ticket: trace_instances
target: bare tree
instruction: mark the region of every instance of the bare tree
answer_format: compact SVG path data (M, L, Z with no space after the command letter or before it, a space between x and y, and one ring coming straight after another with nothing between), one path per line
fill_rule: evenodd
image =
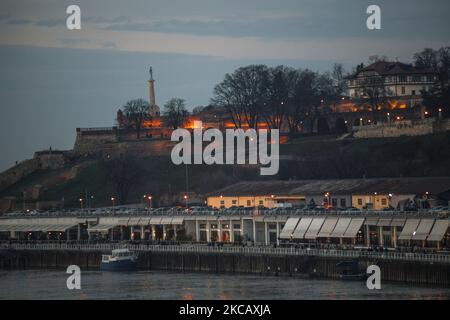
M131 127L135 129L138 140L140 138L140 134L144 121L150 120L151 118L149 111L149 106L148 102L142 99L135 99L127 102L123 107L122 113L126 120L127 124Z
M384 77L377 75L372 75L364 78L361 84L361 87L363 95L367 100L367 101L370 106L373 113L377 112L378 108L381 108L384 103L386 102L387 98L390 93L385 85L385 81Z
M172 128L176 129L182 126L185 122L189 113L186 109L184 100L179 98L172 98L164 105L164 109L163 114L164 115L166 124Z
M142 176L143 166L141 160L129 154L125 154L111 160L103 162L113 185L118 199L118 203L122 204L126 202L128 199L129 194L133 187L140 183L140 177Z
M257 128L264 104L267 100L268 90L268 86L270 79L269 69L263 65L250 65L235 70L233 74L226 74L224 80L214 88L214 96L211 102L216 105L225 107L229 112L233 122L236 127L240 127L246 125L251 128Z

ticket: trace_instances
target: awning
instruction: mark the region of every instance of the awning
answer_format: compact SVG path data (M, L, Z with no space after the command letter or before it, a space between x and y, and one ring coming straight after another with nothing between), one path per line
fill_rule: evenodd
M280 238L283 239L290 239L291 236L299 220L299 218L288 218L280 234Z
M420 219L407 219L403 229L401 233L398 238L398 240L409 240L412 238L413 234L417 229L418 226L420 222Z
M390 224L392 220L391 218L380 218L377 223L377 226L390 226Z
M119 225L126 226L128 225L128 220L129 222L130 218L126 218L124 219L119 219L118 222Z
M338 218L330 217L328 217L323 224L323 225L320 231L317 236L318 238L323 237L330 237L331 233L335 227L338 220Z
M377 217L367 217L365 220L364 225L373 226L377 226L377 225L379 218Z
M171 224L172 218L170 217L163 217L161 220L160 224L164 225L167 224Z
M5 231L28 232L39 232L37 231L46 232L50 231L59 232L64 232L68 229L77 226L77 223L57 224L41 224L35 223L37 224L8 224L0 225L0 231Z
M94 226L88 227L87 230L89 232L107 232L111 229L117 226L117 224L109 223L100 223Z
M365 219L363 218L352 218L350 223L348 227L343 236L343 238L354 238L356 237L358 232L361 228L363 224Z
M427 239L429 241L441 241L445 235L448 229L450 222L450 220L446 219L444 220L436 220L436 221Z
M420 223L417 228L417 229L413 234L411 239L414 240L425 240L429 234L433 225L435 220L433 219L421 219Z
M142 217L139 221L137 225L140 226L148 226L150 224L151 218L147 217Z
M182 225L184 221L184 218L182 217L174 217L173 219L172 217L172 221L171 224L174 225Z
M395 218L391 220L390 226L400 227L403 227L405 225L406 219L407 218Z
M161 222L162 217L152 217L150 220L150 224L155 225L159 225Z
M313 219L314 218L302 218L298 224L293 234L293 238L296 239L303 239L305 234L309 227Z
M139 225L139 221L142 219L139 217L133 217L129 219L127 225L128 226L135 226Z
M316 239L317 235L323 224L325 220L325 218L313 218L313 219L307 231L304 236L305 239Z
M345 232L347 229L351 221L351 218L339 218L337 223L335 227L332 232L331 231L330 237L335 237L339 238L344 236Z

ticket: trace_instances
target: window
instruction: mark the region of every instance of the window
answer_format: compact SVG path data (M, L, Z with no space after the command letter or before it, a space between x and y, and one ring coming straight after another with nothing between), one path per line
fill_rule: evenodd
M362 205L363 203L362 198L358 198L357 201L358 205Z
M407 80L406 76L404 75L400 75L399 78L399 82L406 82Z
M220 200L220 205L224 205L225 203L225 201L224 200Z
M247 200L247 202L246 200L247 206L251 206L251 200Z
M259 204L261 207L264 203L263 200L259 200Z
M382 205L385 206L387 205L387 199L386 198L382 198L381 201Z
M405 88L403 85L401 88L401 93L404 94L405 94Z
M346 207L346 199L345 198L341 198L340 201L340 206L342 207Z
M237 204L237 200L232 200L232 204L235 205Z
M233 228L236 229L240 229L241 225L239 224L233 224Z
M414 91L413 89L411 92L411 95L415 95L416 93L415 89Z
M335 207L337 206L337 198L332 198L332 206Z

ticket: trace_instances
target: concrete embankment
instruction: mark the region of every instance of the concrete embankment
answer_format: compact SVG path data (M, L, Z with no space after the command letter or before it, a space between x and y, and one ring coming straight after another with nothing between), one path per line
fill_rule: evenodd
M258 254L226 253L222 252L170 252L144 251L139 253L139 268L143 270L153 270L191 272L238 273L249 273L267 276L290 276L326 278L338 279L340 275L335 264L349 259L334 257L305 256ZM0 269L36 269L65 268L72 264L78 265L82 269L96 269L100 266L101 255L107 253L102 251L70 250L0 250ZM450 265L443 263L438 263L410 261L376 260L366 258L359 258L358 262L361 270L365 270L368 265L377 264L380 268L382 281L390 281L439 286L450 286Z

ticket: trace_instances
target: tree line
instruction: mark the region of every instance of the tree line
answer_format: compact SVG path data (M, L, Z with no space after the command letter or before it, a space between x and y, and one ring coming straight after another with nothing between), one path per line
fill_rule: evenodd
M364 63L360 63L351 73L346 73L341 64L335 64L332 71L320 73L309 69L296 69L283 65L272 67L260 64L254 64L238 68L234 72L226 74L221 82L215 86L209 108L220 107L226 110L232 122L236 128L244 127L258 129L259 125L263 122L271 129L287 128L290 133L296 135L303 127L312 132L313 125L317 122L319 127L321 121L330 111L329 104L338 100L346 90L346 79L350 74L354 74L364 68ZM425 106L436 109L449 105L450 99L449 79L450 75L450 47L444 47L437 50L427 48L413 55L413 64L417 67L432 69L437 76L437 80L430 90L421 92ZM379 112L380 106L386 102L390 93L385 85L385 78L377 75L364 80L360 85L366 104L375 115ZM135 99L127 102L120 110L128 127L135 129L138 139L144 121L151 120L148 102L142 99ZM164 105L162 113L165 126L175 129L184 125L189 115L184 98L172 98ZM388 58L382 56L370 56L368 64ZM193 109L192 114L200 113L206 107L197 107ZM442 111L447 115L448 107Z

